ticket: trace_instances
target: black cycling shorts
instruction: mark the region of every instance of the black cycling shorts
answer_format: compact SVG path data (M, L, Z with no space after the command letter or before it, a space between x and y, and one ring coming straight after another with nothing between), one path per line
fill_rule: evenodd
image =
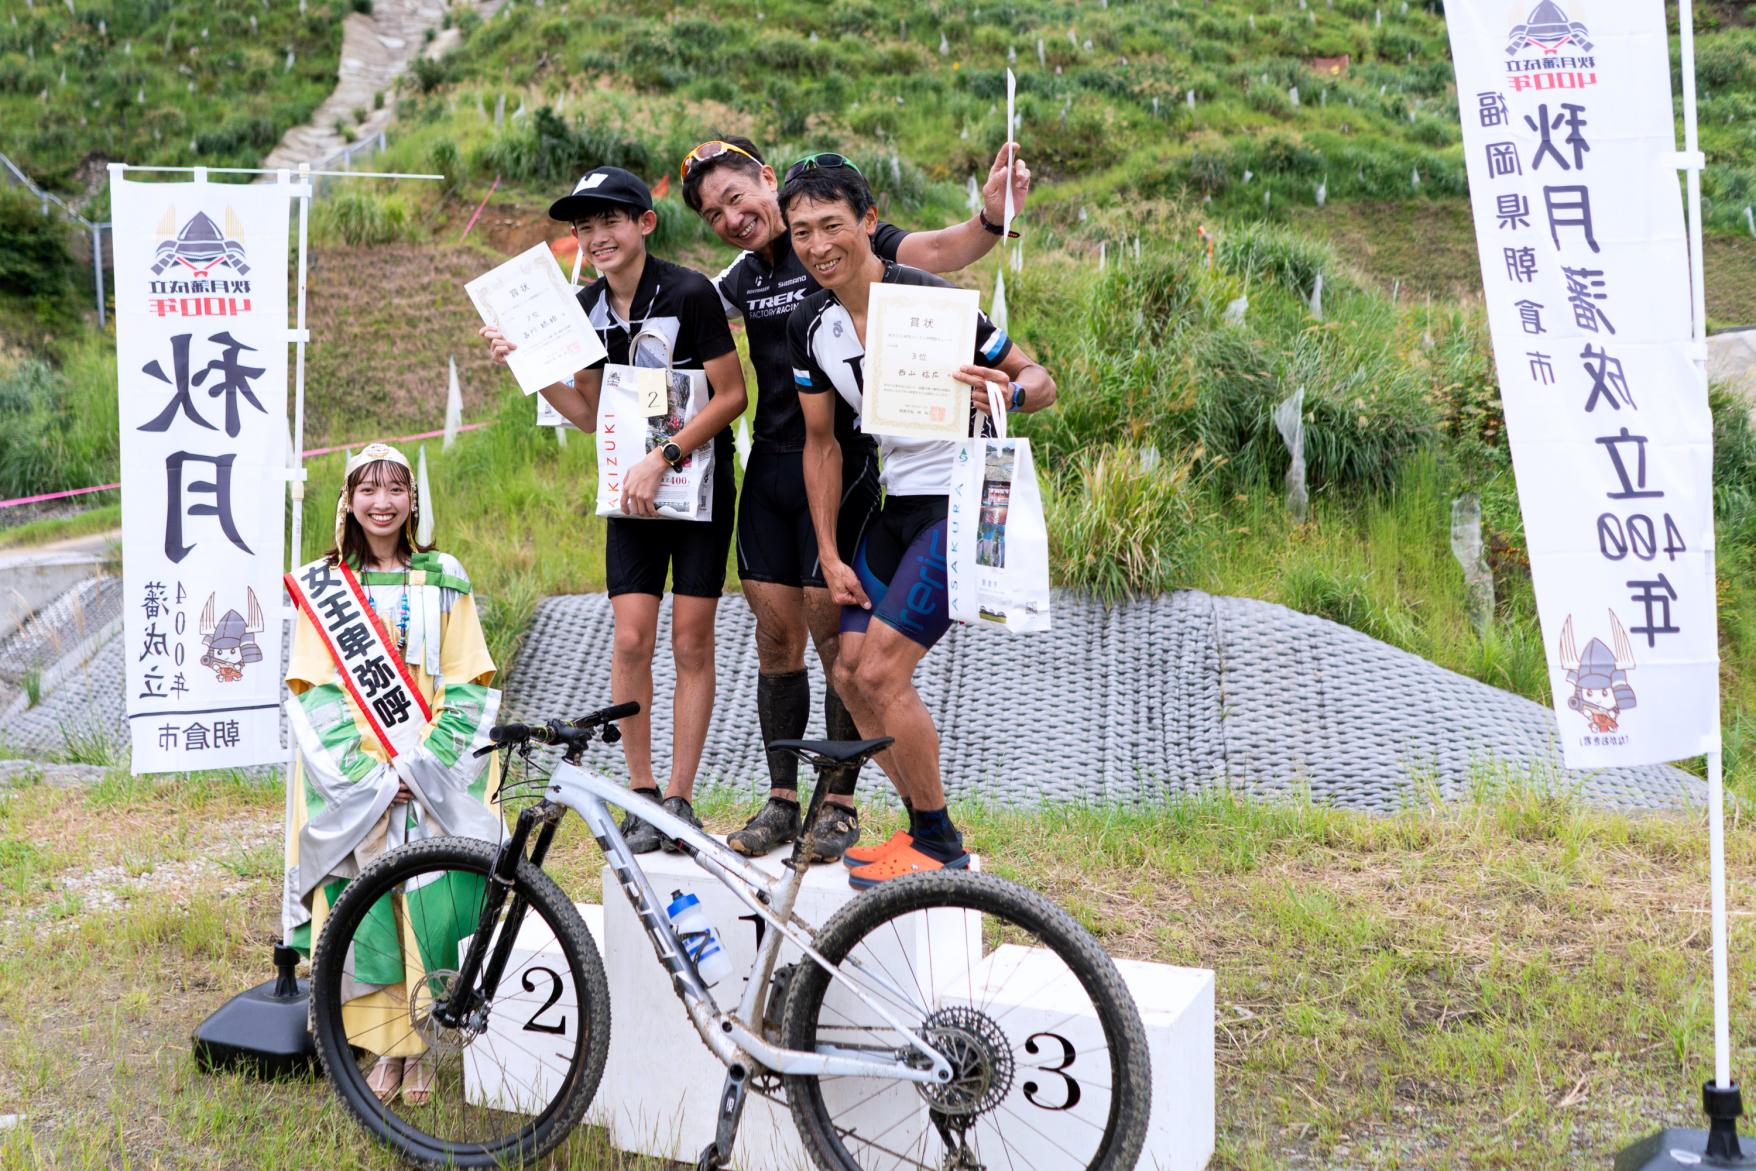
M876 522L867 531L851 563L872 606L870 611L858 606L842 606L839 628L842 633L864 633L874 616L921 646L931 648L951 627L947 574L948 496L889 496Z
M730 459L717 459L714 480L713 520L705 521L608 517L605 554L607 594L612 595L640 593L663 597L668 572L673 595L718 598L723 592L736 503L736 482Z
M804 479L803 452L754 448L745 469L738 509L737 548L740 580L822 588L824 583ZM837 543L841 557L850 563L865 531L878 513L882 500L877 451L869 444L842 447L842 495L838 512Z

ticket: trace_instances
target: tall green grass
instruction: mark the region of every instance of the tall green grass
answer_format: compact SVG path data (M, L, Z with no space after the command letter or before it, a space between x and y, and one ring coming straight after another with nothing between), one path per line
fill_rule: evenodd
M8 369L0 365L0 493L9 497L115 481L118 455L118 402L113 350L105 339L83 333L77 335L60 367L37 359L24 359Z

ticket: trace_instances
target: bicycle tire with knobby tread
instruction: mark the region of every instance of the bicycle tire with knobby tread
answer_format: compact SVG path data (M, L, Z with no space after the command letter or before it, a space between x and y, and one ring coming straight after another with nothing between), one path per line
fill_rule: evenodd
M815 942L820 953L832 963L840 963L868 933L899 915L915 911L960 907L983 911L1023 924L1057 952L1085 989L1111 1029L1113 1101L1104 1140L1086 1171L1133 1171L1143 1146L1150 1115L1150 1058L1144 1026L1129 991L1109 955L1066 911L1035 891L996 876L968 871L935 871L889 880L846 903L820 928ZM786 1076L786 1097L798 1129L823 1171L861 1171L858 1164L835 1153L834 1124L823 1106L815 1076ZM814 1018L831 980L824 967L803 961L791 982L781 1024L785 1046L808 1051L815 1049Z
M545 1111L519 1133L492 1144L447 1142L418 1130L384 1108L368 1088L347 1040L337 998L347 946L331 946L349 940L362 914L410 874L444 868L490 875L499 847L475 838L445 837L415 843L393 850L350 881L332 910L314 952L311 987L313 1036L324 1073L349 1113L372 1135L410 1162L429 1167L508 1167L534 1162L560 1144L577 1127L600 1082L607 1059L611 1019L609 989L601 957L576 909L551 877L521 859L512 887L552 928L575 983L580 1009L591 1014L581 1025L584 1037L561 1089Z

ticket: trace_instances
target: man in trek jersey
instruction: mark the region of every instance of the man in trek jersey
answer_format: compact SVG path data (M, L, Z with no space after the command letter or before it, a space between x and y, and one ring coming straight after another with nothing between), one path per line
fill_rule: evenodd
M811 703L803 659L808 630L829 678L833 679L838 609L827 595L806 498L802 466L805 432L789 358L785 324L794 307L819 287L791 247L777 199L778 179L750 139L729 136L704 142L684 158L682 196L724 242L744 251L714 280L729 315L743 316L758 392L752 449L742 484L736 542L740 580L757 621L759 726L765 743L804 735ZM1015 208L1024 205L1031 175L1010 144L1000 149L983 190L984 207L968 221L939 231L912 233L875 220L871 244L878 256L936 272L956 271L985 255L999 240L1010 168ZM853 412L840 408L836 432L843 445L840 519L844 558L851 557L866 526L878 513L881 498L876 447L852 425ZM796 792L797 760L789 753L769 754L772 789L768 803L727 841L743 854L760 855L796 836L801 822ZM852 769L833 772L807 856L833 861L859 838ZM854 724L831 682L824 697L826 733L836 740L856 737ZM824 161L842 157L826 152L807 159Z

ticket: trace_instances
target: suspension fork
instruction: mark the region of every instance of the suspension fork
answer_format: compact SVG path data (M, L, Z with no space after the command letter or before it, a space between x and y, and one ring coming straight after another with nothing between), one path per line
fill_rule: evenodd
M537 833L528 859L532 865L540 868L566 808L544 800L521 811L511 836L503 843L495 859L484 896L484 902L470 946L461 963L452 991L452 996L434 1005L433 1019L447 1028L460 1028L495 990L507 965L529 903L515 895L495 938L495 928L534 828ZM489 940L494 939L493 955L487 955Z

